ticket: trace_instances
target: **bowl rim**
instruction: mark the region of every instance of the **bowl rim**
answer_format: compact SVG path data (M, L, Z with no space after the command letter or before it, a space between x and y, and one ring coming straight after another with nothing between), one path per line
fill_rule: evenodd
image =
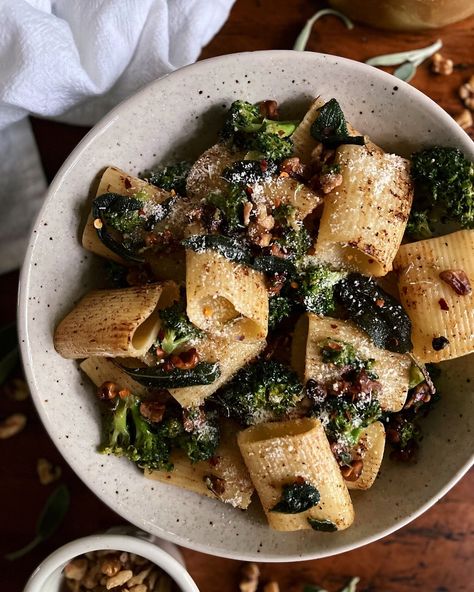
M36 568L29 578L24 588L24 592L44 592L43 587L47 580L53 572L62 567L70 560L86 552L106 549L124 551L137 554L151 561L166 573L170 575L183 592L199 592L198 587L184 566L166 551L152 542L131 535L111 534L104 533L82 537L69 542L57 549L43 560Z
M107 130L119 116L120 112L142 95L147 93L152 86L159 85L162 80L182 76L191 68L194 72L207 68L209 64L226 64L238 58L250 60L256 55L269 59L292 56L309 63L324 60L335 65L341 62L363 76L368 75L388 85L395 85L415 101L423 103L450 129L452 137L459 141L474 156L474 143L465 131L455 122L453 118L434 101L423 93L409 84L382 70L354 60L333 55L315 52L300 52L292 50L262 50L222 55L199 61L167 74L145 85L110 111L87 133L64 161L47 190L43 204L32 227L26 255L21 270L18 297L18 311L17 316L20 348L23 367L35 406L45 429L63 457L86 486L104 503L110 507L107 497L101 494L99 488L87 482L86 474L82 474L75 468L76 462L59 447L53 426L49 421L40 396L35 384L31 352L27 330L27 316L29 277L31 267L33 251L39 235L40 221L47 204L59 187L69 172L94 140ZM217 549L210 550L208 546L161 529L157 536L176 544L200 552L237 560L270 562L303 561L327 557L350 551L374 542L391 534L403 527L424 513L451 489L467 472L474 463L474 449L469 459L440 490L417 509L389 527L351 543L343 544L337 549L299 554L295 552L288 554L240 552ZM119 515L139 528L147 530L149 524L132 522L121 509L113 508Z

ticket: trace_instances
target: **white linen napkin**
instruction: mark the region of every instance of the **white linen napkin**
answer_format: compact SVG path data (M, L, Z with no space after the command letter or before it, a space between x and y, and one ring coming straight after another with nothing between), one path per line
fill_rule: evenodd
M13 269L21 265L31 224L41 205L46 185L35 143L27 116L31 114L76 124L92 125L115 105L148 82L196 60L203 46L207 44L224 23L235 0L0 0L0 177L0 274Z

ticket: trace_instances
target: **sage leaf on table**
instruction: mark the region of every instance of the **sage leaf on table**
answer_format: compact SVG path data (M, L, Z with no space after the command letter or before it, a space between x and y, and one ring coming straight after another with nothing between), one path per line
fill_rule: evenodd
M396 77L407 82L412 79L416 72L417 67L426 59L435 54L442 46L442 40L437 40L436 42L426 47L407 51L381 55L370 58L365 63L376 67L383 66L400 66L392 73Z
M19 359L18 344L16 324L12 323L0 329L0 386L3 384L15 367Z
M316 21L325 16L330 15L336 16L342 20L348 29L353 29L354 26L351 20L343 14L338 11L331 9L322 9L313 15L306 23L304 27L298 36L293 47L293 50L300 51L304 51L311 34L312 28L316 22Z
M36 527L35 537L24 547L18 550L5 555L5 558L12 561L22 557L34 549L37 545L51 537L61 524L69 508L70 502L70 494L66 485L62 484L49 496L40 514Z

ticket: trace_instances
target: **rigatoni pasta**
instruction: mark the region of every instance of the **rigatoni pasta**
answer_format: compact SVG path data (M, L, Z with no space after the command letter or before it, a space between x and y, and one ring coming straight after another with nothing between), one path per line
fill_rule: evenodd
M383 458L385 443L385 429L382 422L378 421L372 424L363 430L354 451L354 455L361 463L361 471L359 476L354 479L349 471L345 478L346 484L349 490L353 489L366 490L372 487L379 472Z
M377 348L370 340L353 322L329 317L319 317L313 314L308 314L298 321L292 351L293 363L298 366L305 382L312 379L322 383L329 382L339 375L340 371L336 365L324 361L322 355L322 348L327 338L352 345L364 360L372 360L371 370L375 373L382 389L375 394L383 410L394 412L399 411L405 402L409 385L411 361L408 356ZM304 370L301 362L301 344L306 339Z
M350 526L354 518L353 506L345 484L331 450L320 420L310 418L285 422L267 423L252 427L238 434L238 441L241 452L256 488L267 518L273 529L285 531L292 531L312 528L311 523L322 522L334 524L334 529L342 530ZM283 486L293 483L300 478L316 487L320 494L320 500L317 505L303 512L292 514L273 511L281 496Z
M165 285L155 284L138 287L132 287L119 290L100 290L88 293L61 322L56 329L54 336L54 344L56 349L63 357L76 359L93 356L128 357L139 357L145 354L156 340L159 329L158 307L161 299L163 306L170 303L178 294L175 284L169 283Z
M188 297L187 306L187 313L190 319L197 327L219 337L235 339L239 341L260 341L266 337L268 318L268 299L263 274L231 261L212 251L200 253L188 250L186 254L186 289Z
M422 362L437 362L465 355L474 351L474 295L472 289L474 282L474 230L463 230L436 238L403 245L399 249L394 265L397 274L400 299L412 321L413 354Z
M246 466L243 461L236 440L237 426L225 420L221 425L221 441L216 450L216 457L211 461L201 461L191 465L186 455L180 450L176 450L172 455L171 459L174 466L172 471L145 471L145 476L151 479L186 489L194 492L223 502L244 510L250 505L254 487Z
M393 260L401 243L413 197L413 187L409 172L409 162L397 155L387 154L369 150L366 146L344 145L336 149L335 164L339 169L343 182L333 189L326 197L315 250L319 258L337 267L346 266L367 275L382 276L391 271Z
M98 186L96 195L99 196L108 193L114 193L125 196L133 196L140 193L157 203L161 203L169 197L169 193L123 171L115 167L107 167L103 173ZM124 263L124 259L109 248L99 239L92 214L89 214L82 235L82 244L84 248L100 256L120 263Z

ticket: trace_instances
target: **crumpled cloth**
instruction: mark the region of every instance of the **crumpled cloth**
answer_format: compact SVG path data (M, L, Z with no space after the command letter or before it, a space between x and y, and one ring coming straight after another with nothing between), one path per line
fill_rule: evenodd
M74 124L92 125L119 102L148 82L196 60L203 46L207 44L227 19L234 0L0 0L0 176L0 273L14 269L22 263L31 224L41 205L46 187L46 183L28 118L29 114Z

